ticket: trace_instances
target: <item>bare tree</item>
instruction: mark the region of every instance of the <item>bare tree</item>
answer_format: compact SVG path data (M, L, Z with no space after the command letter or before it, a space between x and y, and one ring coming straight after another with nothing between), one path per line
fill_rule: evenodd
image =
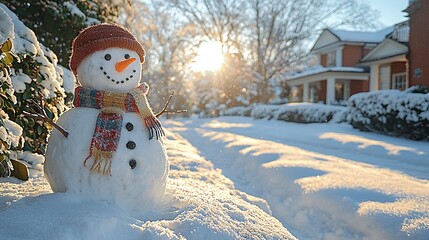
M155 91L151 93L151 100L154 107L159 108L167 97L172 90L178 93L173 100L171 106L175 108L185 108L186 102L186 98L182 97L187 95L186 91L189 91L183 85L183 81L186 77L188 67L195 55L194 44L191 40L195 38L195 33L194 28L182 20L177 15L178 13L165 4L165 1L155 0L143 2L136 1L133 5L129 7L123 15L123 20L124 24L133 31L142 42L146 49L147 57L144 69L143 80L149 83Z
M194 24L200 35L212 41L217 41L221 43L225 52L229 52L233 51L241 54L242 46L240 43L244 36L243 32L246 26L246 16L242 11L247 9L247 1L241 0L170 0L170 3L180 11L190 22Z

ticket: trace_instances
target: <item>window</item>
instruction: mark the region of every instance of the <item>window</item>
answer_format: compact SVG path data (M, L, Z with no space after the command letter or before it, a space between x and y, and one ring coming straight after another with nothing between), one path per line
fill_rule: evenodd
M335 52L331 52L327 54L327 67L332 67L336 66L336 52L334 51Z
M335 84L335 100L339 102L340 101L346 100L349 98L350 92L350 85L349 81L344 81L337 81Z
M407 82L406 79L406 73L397 73L399 74L394 74L392 75L393 87L395 89L401 90L401 91L406 89Z
M335 85L335 99L336 101L343 100L344 100L344 83L342 82L336 82Z
M303 85L300 85L296 86L292 86L291 89L290 98L290 102L302 102L303 100Z
M309 98L310 96L309 102L316 103L318 102L318 92L320 83L318 82L316 83L310 83L309 86L310 94Z

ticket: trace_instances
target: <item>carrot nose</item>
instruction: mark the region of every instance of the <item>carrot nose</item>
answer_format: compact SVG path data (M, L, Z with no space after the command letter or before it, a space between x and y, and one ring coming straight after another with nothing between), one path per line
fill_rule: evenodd
M119 62L115 64L115 68L117 72L122 72L124 70L132 63L137 59L135 58L130 58Z

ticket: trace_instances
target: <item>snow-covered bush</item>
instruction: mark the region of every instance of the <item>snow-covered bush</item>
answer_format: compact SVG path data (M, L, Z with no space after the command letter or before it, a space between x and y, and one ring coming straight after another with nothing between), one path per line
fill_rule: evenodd
M13 26L11 18L0 7L0 44L1 48L0 71L0 104L1 108L0 113L0 177L7 177L11 175L13 167L9 159L10 149L19 147L22 134L22 128L14 122L9 120L9 116L3 109L13 109L13 107L16 102L10 76L10 67L14 59L12 52L11 54L13 31Z
M275 119L291 122L306 123L325 123L333 120L337 122L341 122L343 118L343 114L347 111L345 107L320 104L302 103L293 103L284 105L277 111Z
M4 4L15 13L24 24L32 29L40 42L45 46L49 47L56 54L59 63L64 66L68 65L71 52L71 47L72 39L84 28L95 23L106 22L114 22L118 17L120 9L131 2L127 0L42 0L22 1L0 0L0 3Z
M225 110L222 115L227 116L250 116L252 109L252 107L251 106L247 107L243 106L236 106L238 107L233 107Z
M16 56L9 63L5 70L1 73L1 99L2 109L1 114L2 122L1 126L6 129L0 129L2 133L2 140L8 141L12 133L15 139L22 134L23 140L18 144L16 143L5 146L6 151L12 150L17 151L29 151L35 153L44 153L47 142L48 134L50 127L47 123L29 118L23 115L23 111L32 112L27 101L31 99L43 107L51 119L55 119L67 108L65 99L68 95L71 101L74 85L74 78L70 71L57 64L57 57L53 52L39 43L33 31L28 28L19 20L15 14L4 5L0 3L0 26L2 26L2 34L7 25L10 30L10 34L6 38L11 40L10 49L11 56ZM3 57L2 62L11 58ZM12 129L6 130L9 125ZM4 44L1 52L4 52ZM9 18L9 22L4 20ZM3 53L2 56L8 56Z
M382 133L393 136L403 136L415 140L429 139L429 94L413 93L418 90L415 86L413 89L409 89L402 92L395 90L387 90L365 93L354 94L349 100L347 119L353 127L363 131L372 131Z
M281 105L255 105L251 111L251 117L257 119L272 119L275 115L276 111L280 109Z

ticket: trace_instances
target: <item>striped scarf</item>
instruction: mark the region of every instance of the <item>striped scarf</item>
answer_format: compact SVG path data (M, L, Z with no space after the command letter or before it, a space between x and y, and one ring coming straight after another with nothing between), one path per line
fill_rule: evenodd
M155 135L157 139L165 135L160 122L155 116L150 107L146 97L149 88L147 84L142 84L135 89L128 93L102 91L86 88L80 86L75 89L74 107L83 107L99 109L101 110L97 118L95 129L94 133L92 137L88 156L84 162L85 166L88 159L93 158L93 164L90 170L93 173L99 173L103 175L111 175L111 163L119 143L123 119L124 112L138 112L149 132L149 140L151 140Z

